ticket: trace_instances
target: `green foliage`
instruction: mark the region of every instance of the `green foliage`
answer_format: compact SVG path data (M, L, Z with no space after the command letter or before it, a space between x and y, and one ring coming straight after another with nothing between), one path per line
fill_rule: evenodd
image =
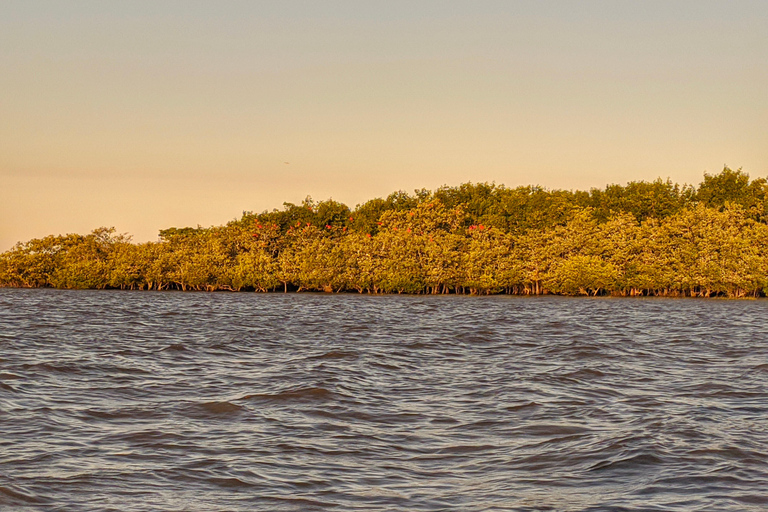
M285 203L283 209L257 214L247 212L224 226L169 228L161 231L158 242L135 244L112 228L99 228L87 235L69 234L29 240L0 255L0 286L27 287L150 289L154 290L353 291L361 293L417 293L619 295L716 296L739 297L768 294L768 182L726 167L720 174L705 176L699 187L679 186L670 181L636 182L585 191L548 190L534 186L511 188L485 183L443 187L433 193L422 189L411 194L401 191L360 204L353 210L334 200L316 202L308 197L299 205Z
M705 174L704 181L699 187L695 195L695 199L708 207L722 210L729 205L737 205L748 211L750 217L764 222L768 221L766 214L768 210L768 180L761 178L750 181L749 176L740 169L734 171L726 166L722 172L716 175Z
M640 222L652 218L661 219L675 214L691 204L694 194L693 188L685 186L681 187L670 180L663 181L658 179L653 182L631 182L624 186L618 185L609 185L604 190L596 189L591 190L588 198L583 199L584 204L593 208L597 219L604 221L618 213L630 213Z
M570 295L597 295L600 291L612 288L617 276L617 271L613 265L596 256L575 255L563 260L559 260L555 262L547 280L549 287L552 291Z

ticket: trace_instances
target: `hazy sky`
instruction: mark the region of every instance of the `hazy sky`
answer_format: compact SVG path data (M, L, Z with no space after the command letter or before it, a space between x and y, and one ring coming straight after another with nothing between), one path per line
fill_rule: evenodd
M487 181L513 186L536 183L552 188L587 188L660 177L697 184L705 172L718 172L725 163L757 177L768 175L768 1L653 0L559 1L360 1L72 1L2 0L0 10L0 251L33 237L113 226L140 241L155 239L159 229L172 226L224 224L245 210L262 211L311 196L354 204L398 190Z

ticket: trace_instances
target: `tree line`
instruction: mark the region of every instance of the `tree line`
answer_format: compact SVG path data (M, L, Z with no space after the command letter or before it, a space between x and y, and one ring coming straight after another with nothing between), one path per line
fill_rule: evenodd
M157 242L135 243L112 228L99 228L88 234L53 235L20 243L0 255L0 286L148 290L306 291L429 294L524 294L764 297L768 292L768 181L762 178L751 180L745 172L726 168L718 174L706 175L699 186L680 186L668 180L639 181L587 191L549 190L534 186L512 188L484 183L396 193L351 208L333 200L316 202L308 198L300 204L285 203L283 209L258 213L246 212L224 226L162 229Z

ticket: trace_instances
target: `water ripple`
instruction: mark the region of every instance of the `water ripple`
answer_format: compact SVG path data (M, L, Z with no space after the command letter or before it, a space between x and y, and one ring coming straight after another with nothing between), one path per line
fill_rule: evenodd
M152 293L0 289L0 509L5 510L272 510L651 511L762 511L768 509L768 319L766 301L572 299L559 297L374 297L353 295Z

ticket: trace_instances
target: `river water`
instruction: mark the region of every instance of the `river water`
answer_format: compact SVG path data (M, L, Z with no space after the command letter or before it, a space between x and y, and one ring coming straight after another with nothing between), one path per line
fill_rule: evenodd
M768 500L768 301L407 296L22 290L0 289L0 506L1 510L228 511L396 510L519 511L766 511Z

